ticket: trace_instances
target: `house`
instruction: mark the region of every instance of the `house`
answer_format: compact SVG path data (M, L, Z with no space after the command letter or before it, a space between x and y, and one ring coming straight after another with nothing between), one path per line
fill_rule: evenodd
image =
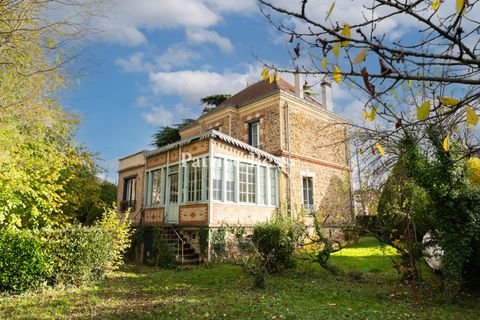
M331 85L327 82L321 82L322 102L303 93L300 75L295 74L295 86L281 79L272 82L261 81L249 86L232 96L217 107L205 111L199 118L181 130L181 141L150 151L142 151L119 160L119 175L118 202L121 212L130 209L130 216L135 226L168 226L173 237L177 237L198 251L198 231L201 226L208 227L210 231L225 225L251 227L274 216L304 216L308 224L312 222L311 213L318 212L330 234L341 236L342 227L351 224L353 220L350 155L347 137L347 121L333 112ZM146 241L142 252L148 256L149 245Z

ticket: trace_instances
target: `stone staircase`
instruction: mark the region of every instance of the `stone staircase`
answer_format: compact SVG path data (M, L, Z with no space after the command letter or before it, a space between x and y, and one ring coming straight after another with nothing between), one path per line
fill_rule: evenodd
M182 233L172 227L168 226L163 228L163 233L167 244L172 253L175 257L177 264L181 266L190 265L196 265L200 263L200 256L182 234ZM182 257L182 241L183 243L183 260Z

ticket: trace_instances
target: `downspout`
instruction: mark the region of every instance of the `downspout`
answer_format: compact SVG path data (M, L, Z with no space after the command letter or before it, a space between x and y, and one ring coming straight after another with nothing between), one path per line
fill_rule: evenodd
M285 133L285 142L286 144L288 157L287 158L287 214L290 218L291 216L291 197L292 199L291 192L291 160L290 139L289 116L288 102L285 102L284 107L284 111Z
M210 233L211 215L212 197L213 193L212 190L213 184L212 173L213 155L214 157L213 146L213 142L214 138L210 137L209 140L209 148L208 171L208 197L207 216L208 214L207 226L209 231L208 242L207 257L207 261L210 261L211 257L211 240Z
M362 214L365 215L366 213L365 203L364 201L362 189L362 185L360 168L359 161L358 150L356 150L356 155L357 169L359 185L360 196L360 200L362 208Z
M351 213L352 221L355 225L355 216L354 205L353 190L352 171L350 153L350 147L347 128L345 127L344 132L345 130L345 137L346 161L349 169L348 171L350 188L349 192L350 200L350 209Z

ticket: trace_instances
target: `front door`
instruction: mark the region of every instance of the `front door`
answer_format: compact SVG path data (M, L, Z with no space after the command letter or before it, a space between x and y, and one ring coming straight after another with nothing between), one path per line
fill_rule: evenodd
M178 203L179 199L179 183L178 166L170 167L168 176L167 185L168 189L165 210L166 208L166 223L173 224L178 224L179 218L179 207Z

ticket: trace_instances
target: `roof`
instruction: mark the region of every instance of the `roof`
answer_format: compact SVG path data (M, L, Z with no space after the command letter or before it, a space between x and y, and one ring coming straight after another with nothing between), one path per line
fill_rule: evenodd
M130 158L137 155L144 153L144 154L148 152L148 150L141 150L141 151L125 156L122 157L117 160L120 161L125 159Z
M295 95L295 87L283 79L279 79L271 83L269 81L261 80L245 88L224 101L217 107L213 108L200 116L199 119L216 111L230 107L239 108L282 91L286 92L292 95ZM305 101L323 108L322 104L310 96L305 95ZM198 120L196 120L182 128L182 130L192 127L198 124Z
M260 99L279 92L282 90L295 95L295 87L283 79L279 79L278 81L274 81L271 83L267 81L263 80L251 85L240 91L223 102L219 107L226 106L232 106L238 108ZM305 99L310 102L316 104L321 105L318 101L307 95L305 95Z
M280 158L276 157L269 153L245 143L230 136L215 130L208 130L198 135L190 137L168 145L164 146L152 151L147 151L145 154L145 159L161 153L180 147L187 145L194 141L199 140L203 140L213 138L217 138L225 142L250 152L258 156L266 159L280 166L281 166L282 162Z

